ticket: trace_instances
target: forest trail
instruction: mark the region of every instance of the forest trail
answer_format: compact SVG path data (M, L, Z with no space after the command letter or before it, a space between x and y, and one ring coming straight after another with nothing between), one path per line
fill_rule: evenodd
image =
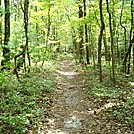
M111 118L108 120L105 113L105 110L109 108L114 106L114 104L104 97L102 101L100 98L96 98L93 96L85 93L86 89L88 88L88 92L92 87L88 82L89 86L87 87L85 85L85 73L82 71L75 71L75 64L69 57L69 60L67 59L61 61L60 64L59 68L56 70L57 74L56 80L57 82L56 86L55 91L49 94L48 95L49 99L48 101L48 105L47 109L45 113L45 117L43 123L44 128L42 128L36 133L41 134L134 134L134 132L131 127L125 125ZM89 81L93 82L92 80Z
M60 66L60 70L56 70L59 74L57 78L58 83L57 84L57 88L51 99L53 100L52 106L50 106L49 113L48 112L49 116L47 126L46 134L88 134L90 130L89 128L93 119L93 115L88 111L89 107L89 105L87 97L83 90L83 80L80 73L75 72L73 68L73 63L67 60L65 60L61 62Z
M56 80L57 84L55 92L51 93L49 97L49 104L48 109L45 115L45 125L44 123L45 128L41 131L37 132L40 134L134 134L134 133L127 125L125 128L125 125L112 119L108 120L105 114L105 110L109 108L114 106L115 105L108 100L104 98L104 100L99 99L99 100L85 93L84 77L84 73L82 71L76 72L74 67L76 66L70 61L72 60L64 60L60 62L60 66L58 70L57 71L58 75ZM89 91L91 87L88 87Z

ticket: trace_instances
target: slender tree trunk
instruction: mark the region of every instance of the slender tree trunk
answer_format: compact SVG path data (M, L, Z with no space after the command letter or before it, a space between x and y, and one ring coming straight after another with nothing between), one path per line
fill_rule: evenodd
M114 43L113 30L111 21L112 19L111 14L109 8L109 4L108 0L106 0L107 6L107 11L109 15L109 24L110 30L111 44L111 49L112 63L112 79L114 86L115 84L115 69L114 64L115 66L114 52Z
M117 30L116 34L117 38L116 36L117 44L117 55L118 63L120 66L120 57L119 44L119 37L118 30Z
M2 5L1 0L0 1L0 46L2 46L2 6L1 3Z
M27 51L27 54L29 66L31 66L30 55L29 56L28 42L28 12L29 0L25 0L24 3L24 10L21 2L21 8L23 12L24 16L24 25L25 35L26 41L24 46L22 46L22 51L14 57L14 61L15 65L14 71L18 80L21 81L19 79L19 75L17 69L17 57L18 59L21 55L23 57L23 61L25 73L26 71L26 65L25 56ZM30 72L30 69L28 69L28 72Z
M103 18L102 5L102 1L104 0L100 0L99 6L100 10L100 18L101 22L100 33L98 41L98 60L99 74L99 79L101 83L102 81L102 69L101 56L101 52L102 42L103 32L105 28L104 19Z
M134 40L134 28L133 30L134 26L134 14L133 16L134 12L134 7L133 0L131 0L131 23L130 36L130 43L132 46L134 42L132 42L132 37ZM127 74L131 73L130 72L131 58L131 48L128 55L128 67Z
M133 0L131 0L131 29L130 29L130 44L128 48L128 50L125 56L124 61L123 61L123 64L126 64L127 63L127 59L128 59L128 70L127 70L127 74L129 74L129 71L130 71L130 59L131 59L131 50L134 43L134 31L133 32L134 24L133 23L134 23L133 21L133 12L134 12L134 9L133 9ZM132 34L133 34L133 37L132 37ZM128 59L129 58L129 59Z
M83 60L83 25L81 24L79 24L79 39L80 37L79 46L79 62L82 63L83 62L82 58ZM79 18L82 18L83 16L82 6L79 4Z
M48 14L47 27L47 31L46 44L46 51L48 48L47 47L48 43L48 39L50 34L51 20L50 15L50 8L51 10L50 5L50 0L49 3Z
M120 24L121 26L124 30L124 53L126 53L127 49L127 41L126 34L127 30L126 29L124 25L123 27L122 20L123 12L124 4L124 0L122 2L122 6L120 18ZM126 63L127 62L123 63L123 72L127 73L126 72Z
M38 23L37 23L36 24L36 39L37 43L39 40L38 35L39 37L39 27ZM36 5L35 7L35 11L38 12L38 9ZM38 18L36 18L36 21L38 22ZM38 5L38 0L36 0L36 1Z
M106 38L106 30L105 30L103 38L104 45L105 51L105 60L108 61L108 50Z
M29 67L31 66L30 54L29 53L28 40L29 40L28 37L28 10L29 4L29 0L25 0L24 5L24 27L25 31L26 45L26 49L27 53L28 63ZM30 72L30 68L28 70L28 72ZM25 57L24 56L24 58L25 58Z
M88 37L87 24L85 24L85 36L86 50L86 63L89 64L90 64L89 57L89 50ZM83 0L84 8L84 17L86 17L86 0Z
M4 36L5 34L4 39L3 54L3 58L4 58L1 63L2 66L5 66L8 61L9 63L10 59L10 50L8 44L9 46L10 34L10 4L9 0L4 0L5 8L5 32ZM3 69L5 68L7 67L3 67Z
M134 75L134 44L133 46L133 77Z

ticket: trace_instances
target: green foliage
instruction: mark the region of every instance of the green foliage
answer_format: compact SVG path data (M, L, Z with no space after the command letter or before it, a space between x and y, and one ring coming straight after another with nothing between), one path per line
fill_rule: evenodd
M116 120L121 123L122 122L123 124L125 120L125 124L126 122L129 126L130 127L132 128L134 126L132 125L134 122L134 118L133 114L134 116L134 110L133 112L134 106L134 98L131 98L127 100L121 100L116 102L118 103L114 106L106 110L106 112L108 119L112 119Z
M97 102L98 106L99 104L98 108L101 107L105 106L105 107L104 111L108 121L113 121L119 124L122 124L122 126L129 127L131 129L133 128L134 118L134 110L133 112L134 106L134 101L133 93L130 91L124 88L106 87L105 88L102 84L101 87L96 87L87 91L88 94L90 99L94 100L95 104L94 104L95 106ZM111 106L108 107L104 105L110 104L108 103L111 103Z
M86 92L89 94L94 95L98 97L102 97L115 98L121 96L123 96L123 94L129 94L129 91L128 91L124 89L111 87L102 87L98 88L100 87L96 87Z
M44 113L46 110L47 103L48 99L47 95L48 93L53 91L55 83L54 84L55 75L50 73L51 68L46 71L42 68L40 71L36 70L35 71L30 73L29 77L23 78L21 79L21 83L19 83L15 77L11 74L6 72L4 73L0 73L0 101L0 133L5 134L9 133L13 134L14 133L18 134L26 132L29 129L33 129L31 128L37 129L39 126L40 122L44 120Z
M87 94L89 95L89 99L93 101L94 103L94 107L100 109L103 107L104 107L104 111L106 118L108 121L109 122L114 122L121 125L123 128L124 126L128 128L133 129L134 117L133 118L134 113L133 108L134 110L134 104L133 87L134 89L133 81L133 77L126 78L125 75L119 74L117 74L118 80L115 86L114 87L110 80L111 79L108 79L109 70L108 66L103 66L103 70L105 71L103 74L104 81L101 83L99 83L98 78L97 76L96 78L96 74L98 74L98 70L96 67L95 71L91 65L90 65L86 67L84 69L86 75L83 76L84 80L85 79L84 83L85 87L84 89ZM110 106L106 106L109 104L110 104Z

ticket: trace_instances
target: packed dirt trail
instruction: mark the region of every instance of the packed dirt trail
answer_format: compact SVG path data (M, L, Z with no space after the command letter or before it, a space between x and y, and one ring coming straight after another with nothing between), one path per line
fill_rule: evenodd
M94 111L90 110L89 110L92 103L90 103L88 98L86 94L84 93L83 88L83 83L82 74L80 73L75 72L73 66L74 68L73 63L67 60L65 60L60 63L60 70L57 70L58 74L59 74L57 78L57 88L55 92L51 95L51 104L47 114L48 114L46 126L48 127L45 130L45 134L83 134L96 133L100 133L100 130L96 127L96 123L94 115ZM96 128L97 130L94 129Z
M95 102L94 98L89 97L84 91L84 78L83 80L84 73L80 72L79 73L75 71L74 66L72 62L68 60L63 60L60 64L60 69L56 71L58 72L57 80L57 84L56 91L51 94L50 97L50 106L49 104L47 115L46 113L45 131L42 132L45 134L122 134L122 133L119 129L118 125L108 121L107 120L103 111L108 107L112 107L111 103L107 102L101 105L100 104ZM127 134L129 133L125 133L123 134Z

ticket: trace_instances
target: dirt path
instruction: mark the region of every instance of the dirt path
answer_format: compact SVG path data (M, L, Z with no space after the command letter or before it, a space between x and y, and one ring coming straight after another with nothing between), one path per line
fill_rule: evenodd
M78 73L74 71L73 65L70 61L66 60L65 60L61 62L60 66L60 70L57 70L58 74L59 74L57 78L57 87L55 92L51 94L50 101L51 102L47 112L45 127L46 125L45 132L39 134L130 134L128 130L128 132L121 131L120 129L121 124L119 124L115 122L111 122L107 121L104 113L102 111L108 107L112 107L112 104L108 102L101 104L97 103L93 98L88 98L90 97L86 95L83 90L84 89L83 78L83 74Z
M51 118L48 119L46 134L72 134L72 133L76 134L83 133L81 134L86 134L90 131L87 128L89 120L91 120L91 115L89 114L87 114L89 106L87 104L86 96L82 90L83 88L83 82L81 76L81 75L74 71L73 66L74 65L67 60L65 60L61 63L61 67L60 70L56 71L60 74L59 75L57 78L58 81L57 88L56 92L53 95L52 99L53 103L50 109L49 113Z

